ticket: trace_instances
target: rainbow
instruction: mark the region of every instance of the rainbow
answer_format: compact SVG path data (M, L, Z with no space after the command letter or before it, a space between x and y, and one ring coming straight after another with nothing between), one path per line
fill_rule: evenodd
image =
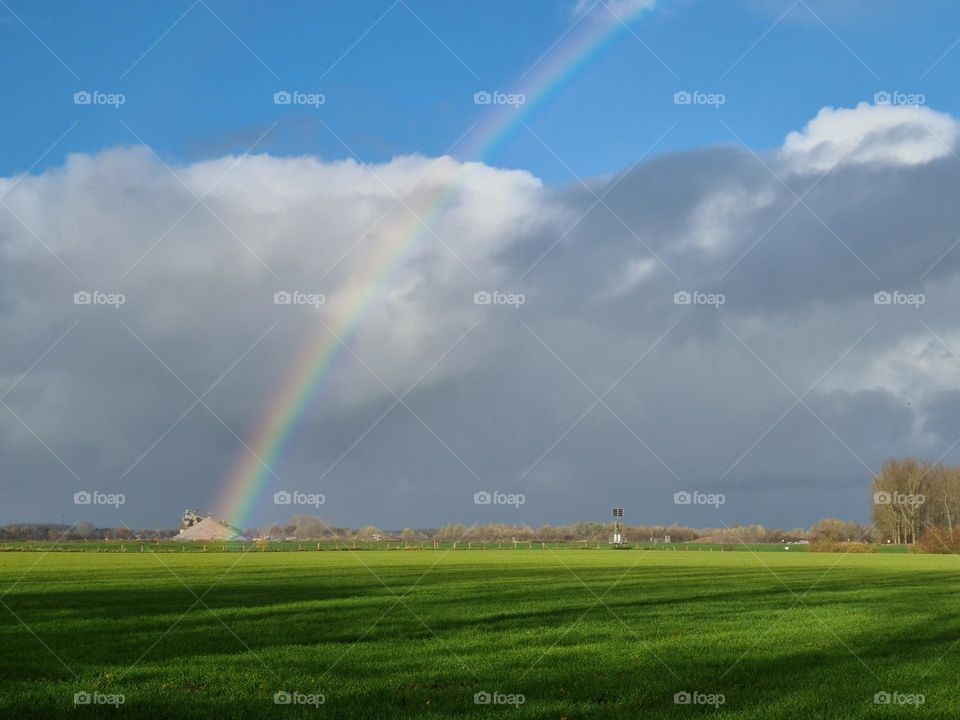
M425 202L416 212L423 222L411 216L408 222L379 234L384 238L350 285L358 290L338 299L326 328L320 328L298 353L298 359L238 455L215 499L215 515L241 529L248 526L265 487L295 434L299 421L315 399L322 382L343 350L341 339L348 339L361 324L374 301L399 267L403 266L425 231L424 224L431 227L454 199L470 163L463 163L457 177ZM637 2L637 9L619 19L597 4L582 16L571 31L521 78L514 94L524 95L525 102L518 106L491 105L486 122L472 130L460 155L484 162L495 156L532 115L545 105L585 67L626 30L629 23L636 19L651 3Z

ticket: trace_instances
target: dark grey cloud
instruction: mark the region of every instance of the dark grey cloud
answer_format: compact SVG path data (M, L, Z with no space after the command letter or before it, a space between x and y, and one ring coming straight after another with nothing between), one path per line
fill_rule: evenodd
M548 188L526 173L410 156L373 166L261 155L166 167L144 147L70 157L65 166L38 176L0 180L0 297L0 437L0 521L70 518L142 526L173 525L184 507L214 508L225 479L304 356L340 335L350 350L339 348L266 484L253 521L285 520L293 511L270 503L275 489L325 493L324 516L337 523L395 527L510 520L533 525L604 518L611 504L625 504L631 520L713 525L752 522L794 527L830 514L865 520L870 472L893 454L913 453L956 462L959 329L953 310L959 298L956 191L960 184L955 121L930 109L862 106L854 110L825 111L777 150L758 155L736 145L661 156L585 187ZM120 509L76 507L71 500L78 489L123 492L128 500ZM521 509L475 506L472 493L482 489L526 494ZM721 509L674 505L677 490L724 493ZM320 307L274 305L275 291L325 294ZM123 293L121 306L74 305L74 292ZM479 290L524 294L522 306L473 304ZM874 292L923 294L923 305L874 303ZM720 307L674 302L684 292L723 296Z

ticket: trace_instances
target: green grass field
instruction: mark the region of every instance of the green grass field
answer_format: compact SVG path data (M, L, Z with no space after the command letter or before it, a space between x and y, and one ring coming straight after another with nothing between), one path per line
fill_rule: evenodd
M0 716L16 718L94 717L267 718L273 717L436 718L504 716L510 718L799 718L958 717L960 707L956 682L960 662L960 557L923 555L575 550L458 551L0 553ZM924 695L924 705L875 705L874 694L883 692ZM723 695L723 704L675 704L677 692ZM122 694L123 705L74 705L74 693L95 693L100 703ZM497 693L514 704L475 704L476 693ZM275 692L297 693L295 704L274 704Z

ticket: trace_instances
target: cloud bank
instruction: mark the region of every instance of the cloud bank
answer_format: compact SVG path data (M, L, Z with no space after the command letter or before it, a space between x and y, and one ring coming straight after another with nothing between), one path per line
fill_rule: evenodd
M446 158L402 157L377 165L261 155L168 166L142 146L69 157L63 166L40 175L0 179L0 486L3 521L71 518L134 526L173 525L184 507L213 508L224 479L308 347L342 342L264 491L254 522L284 520L292 511L269 502L277 489L324 493L323 515L338 523L395 527L507 520L532 524L605 517L612 504L626 505L630 520L712 525L742 521L795 527L827 515L865 519L870 473L892 454L916 453L957 463L960 327L954 311L959 297L957 120L930 108L862 105L851 109L826 108L776 149L758 154L735 145L664 155L587 186L549 187L527 173ZM125 493L123 508L76 508L71 498L78 489ZM720 509L673 505L676 490L723 492L728 502ZM473 505L476 491L523 492L528 500L520 510ZM324 303L274 304L278 291L323 297ZM475 304L477 292L524 302ZM90 304L74 304L77 293L91 293Z

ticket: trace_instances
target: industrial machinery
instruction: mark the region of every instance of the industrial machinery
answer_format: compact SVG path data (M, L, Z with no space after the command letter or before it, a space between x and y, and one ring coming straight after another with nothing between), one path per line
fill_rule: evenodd
M186 529L200 522L205 517L199 511L192 509L188 509L183 512L182 528Z

